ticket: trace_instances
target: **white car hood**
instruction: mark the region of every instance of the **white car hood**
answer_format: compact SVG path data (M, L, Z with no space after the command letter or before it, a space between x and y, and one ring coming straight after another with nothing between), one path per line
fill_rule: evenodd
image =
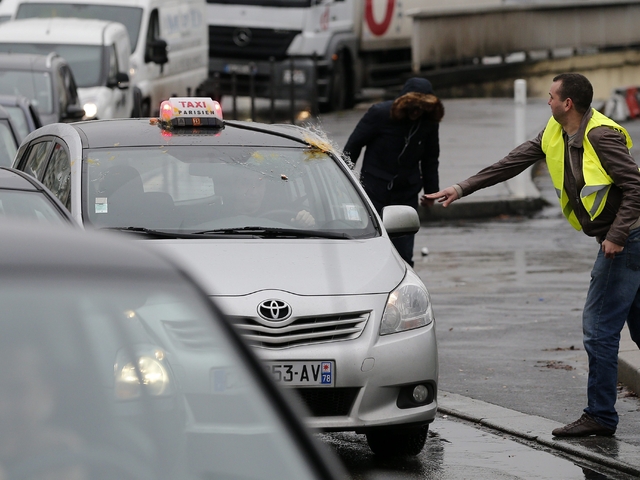
M232 296L243 295L266 289L286 291L298 295L347 295L388 293L402 281L406 272L406 264L401 258L387 237L379 237L365 240L326 240L316 239L276 240L272 239L194 240L148 240L153 247L171 258L196 277L209 295L220 296Z

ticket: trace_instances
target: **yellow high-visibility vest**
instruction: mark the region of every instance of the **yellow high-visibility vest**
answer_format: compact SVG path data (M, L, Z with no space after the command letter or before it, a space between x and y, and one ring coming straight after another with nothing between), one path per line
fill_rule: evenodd
M627 149L632 148L632 141L626 129L616 123L596 110L592 108L592 117L587 125L583 141L583 164L582 168L585 184L580 193L580 199L592 221L603 211L613 180L604 169L596 153L587 136L591 129L601 126L607 126L625 135ZM544 130L542 138L542 149L546 156L546 163L564 215L576 230L581 230L582 228L569 202L567 193L564 187L564 157L565 149L561 126L552 116Z

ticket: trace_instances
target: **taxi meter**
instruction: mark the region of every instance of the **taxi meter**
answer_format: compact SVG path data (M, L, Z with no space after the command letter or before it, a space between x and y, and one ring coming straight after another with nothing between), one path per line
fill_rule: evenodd
M173 97L161 103L159 120L163 126L176 127L215 127L219 128L223 126L222 110L219 102L213 100L207 97Z

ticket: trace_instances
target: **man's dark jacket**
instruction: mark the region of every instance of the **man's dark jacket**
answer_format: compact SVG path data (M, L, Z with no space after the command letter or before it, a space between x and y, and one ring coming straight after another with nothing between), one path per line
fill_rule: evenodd
M363 186L377 207L392 204L417 204L417 196L422 188L426 194L439 191L438 165L439 149L438 123L444 114L444 109L439 99L433 95L431 83L424 78L411 78L405 84L399 96L394 100L385 101L372 106L359 122L344 147L344 151L355 164L363 148L366 147L361 171ZM421 115L415 120L411 120L412 113Z

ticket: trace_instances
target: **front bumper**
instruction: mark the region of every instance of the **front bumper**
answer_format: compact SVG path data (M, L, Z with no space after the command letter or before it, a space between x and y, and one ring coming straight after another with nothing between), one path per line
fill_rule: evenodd
M279 298L285 301L303 318L307 315L314 315L318 318L346 315L356 312L369 312L366 324L357 338L304 344L275 348L263 345L254 348L259 357L266 361L335 361L335 383L333 387L316 386L292 387L299 392L310 413L306 421L310 427L327 431L361 431L372 428L426 424L435 419L437 404L438 356L434 322L427 326L403 332L382 336L378 335L380 321L387 299L386 294L331 297L302 297L284 292L262 291L248 296L222 299L223 309L234 314L244 311L246 316L256 317L255 306L264 299ZM426 385L430 393L422 404L407 402L407 390L418 384ZM234 315L234 322L246 322L246 318Z

